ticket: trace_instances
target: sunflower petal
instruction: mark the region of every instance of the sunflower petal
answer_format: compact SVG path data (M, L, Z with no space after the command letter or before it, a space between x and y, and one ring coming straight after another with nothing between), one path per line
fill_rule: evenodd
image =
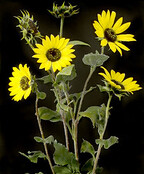
M131 23L132 22L128 22L120 26L115 29L115 33L118 34L123 32L128 29Z

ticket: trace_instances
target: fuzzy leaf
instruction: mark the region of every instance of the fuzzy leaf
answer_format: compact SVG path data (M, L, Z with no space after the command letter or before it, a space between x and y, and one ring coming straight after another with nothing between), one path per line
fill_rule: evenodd
M46 98L46 93L44 92L38 92L37 94L38 98L42 100Z
M85 111L83 112L78 113L83 117L86 117L90 119L92 122L94 128L96 124L96 120L99 109L99 106L92 106L90 107Z
M44 81L44 84L51 82L52 82L51 76L49 75L45 75L47 76L44 76L41 78L36 79L39 80Z
M85 46L89 46L90 48L90 45L89 44L82 41L74 40L76 41L70 41L69 44L71 44L75 46L78 45Z
M59 83L62 81L66 82L67 81L73 80L76 76L76 74L75 65L72 65L68 66L64 68L57 74L56 78L56 82Z
M102 139L97 139L96 142L96 144L102 144L100 145L104 146L105 149L107 149L113 145L117 143L118 143L118 138L114 136L109 137L111 138L104 140L105 139L100 140Z
M87 153L85 152L90 153L94 158L95 152L94 147L87 141L85 140L83 140L83 142L81 146L81 152L83 153Z
M40 117L40 119L44 120L48 120L52 122L56 122L61 121L61 117L59 113L50 109L46 107L42 107L38 108L38 113Z
M24 154L25 153L19 152L19 153L29 159L31 162L36 163L38 162L38 158L46 158L46 155L40 151L31 151L33 152L28 151L28 155Z
M56 174L72 174L71 170L67 167L65 166L54 166L54 170Z
M39 143L43 143L50 144L53 142L54 142L54 137L52 135L48 137L44 139L43 139L40 137L34 137L35 141Z
M82 59L84 64L89 65L94 67L98 67L102 65L103 65L103 63L110 57L104 54L99 54L97 50L96 53L91 53L87 54L82 58L84 59Z
M54 145L55 149L54 156L54 160L55 164L62 166L64 166L68 165L74 173L74 171L79 171L79 164L77 160L76 161L75 156L72 152L68 152L68 151L65 146L59 143L58 144L55 140Z

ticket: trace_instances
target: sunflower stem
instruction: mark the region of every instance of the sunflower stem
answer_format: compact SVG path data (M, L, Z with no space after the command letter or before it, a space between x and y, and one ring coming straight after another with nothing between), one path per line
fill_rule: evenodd
M61 103L62 99L61 92L59 88L57 83L56 82L56 78L54 73L52 69L52 73L49 72L49 74L51 74L53 82L54 85L55 83L54 88L54 92L58 103L60 107L60 113L63 124L65 137L66 147L69 152L69 145L68 132L66 123L65 118L65 113L61 108Z
M103 140L104 134L105 133L108 122L109 115L110 103L112 98L112 94L111 96L109 92L108 94L109 96L106 109L105 114L105 122L103 131L101 135L100 134L100 139ZM96 174L96 170L99 158L101 152L102 146L103 145L99 144L98 149L96 155L95 162L94 160L94 165L93 169L92 174Z
M36 111L35 115L36 114L38 124L41 136L43 140L45 139L42 127L40 118L38 112L38 98L36 95L35 107ZM55 174L52 164L48 151L48 149L46 143L43 143L45 152L46 154L47 159L51 169L52 173L53 174Z
M61 16L60 25L60 32L59 36L60 34L60 39L63 35L63 31L64 21L64 16Z

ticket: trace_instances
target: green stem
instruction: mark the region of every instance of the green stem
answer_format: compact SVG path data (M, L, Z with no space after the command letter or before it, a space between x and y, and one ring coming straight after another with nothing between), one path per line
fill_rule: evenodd
M61 17L60 26L60 35L59 33L60 37L60 39L63 35L63 30L64 20L64 16Z
M113 96L108 93L109 96L106 109L105 114L105 122L103 132L100 137L101 140L103 140L104 134L105 133L108 122L109 114L110 104L112 97ZM99 158L101 152L102 146L103 145L99 144L96 156L94 163L94 165L93 169L92 174L96 174L96 170Z
M40 132L41 136L43 140L45 139L42 127L40 118L38 112L38 97L36 97L35 105L36 113L37 120ZM52 164L48 151L48 149L46 143L43 143L44 147L48 162L50 166L52 173L53 174L55 174Z
M61 108L61 103L62 99L61 92L59 88L57 83L56 82L55 83L56 79L55 75L52 69L52 73L53 85L54 83L57 85L54 85L54 90L57 101L59 103L60 107L60 113L63 124L65 137L66 147L68 150L69 152L69 145L68 132L66 123L65 118L65 113Z

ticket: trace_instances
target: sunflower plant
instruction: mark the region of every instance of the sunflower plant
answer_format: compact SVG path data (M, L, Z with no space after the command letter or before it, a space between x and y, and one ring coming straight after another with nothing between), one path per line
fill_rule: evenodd
M122 57L122 50L127 51L131 50L121 42L136 41L133 34L121 34L129 28L131 23L129 22L122 24L123 20L123 17L119 18L115 23L116 16L116 12L107 10L97 15L97 20L94 20L93 25L96 35L100 44L101 50L97 50L93 53L88 53L82 58L82 62L89 67L89 73L85 81L82 91L78 93L71 93L70 90L73 86L70 86L71 81L77 77L77 74L74 62L76 58L75 51L77 45L90 46L89 44L78 40L72 41L70 39L63 36L64 18L73 16L78 13L78 9L70 4L66 7L64 2L61 7L53 3L53 10L48 12L55 17L60 19L60 31L58 35L42 36L38 30L37 23L27 10L22 12L22 17L18 16L17 18L19 23L18 27L19 27L27 43L32 49L33 54L32 58L36 58L39 65L39 70L44 69L46 75L38 78L32 73L30 67L26 64L22 64L20 63L18 67L13 67L12 75L9 79L9 89L8 89L13 100L17 102L23 99L27 99L31 93L35 93L35 113L40 133L40 136L35 136L34 138L37 143L42 143L44 149L36 151L20 152L20 154L24 156L34 163L37 163L39 158L42 158L47 160L52 174L74 174L78 173L97 174L102 172L102 167L99 167L98 162L102 148L108 149L113 145L118 142L118 137L112 136L105 138L105 134L111 109L111 101L114 96L118 97L120 99L125 96L128 96L141 89L140 85L131 77L125 78L126 74L110 70L110 72L104 67L104 63L111 60L110 59L109 55L104 54L104 49L108 45L114 54L117 50ZM88 88L88 84L93 74L97 68L101 68L99 75L104 83L104 85L97 85L101 92L106 92L108 95L108 100L106 104L103 103L99 106L90 106L84 111L81 110L83 104L84 98L86 94L95 90L96 86ZM82 145L78 145L79 127L80 120L84 118L88 118L91 120L93 128L97 128L99 137L96 137L94 145L83 139ZM65 140L65 144L61 144L52 134L46 137L41 122L43 121L58 122L62 122L64 131ZM51 89L45 88L54 92L56 108L54 111L46 106L39 106L39 100L43 100L47 97L45 93L39 90L38 83L51 84ZM81 163L80 158L81 153L90 153L90 158L83 164ZM54 153L49 156L49 148L51 145L54 149ZM70 142L73 142L73 151L70 147Z

